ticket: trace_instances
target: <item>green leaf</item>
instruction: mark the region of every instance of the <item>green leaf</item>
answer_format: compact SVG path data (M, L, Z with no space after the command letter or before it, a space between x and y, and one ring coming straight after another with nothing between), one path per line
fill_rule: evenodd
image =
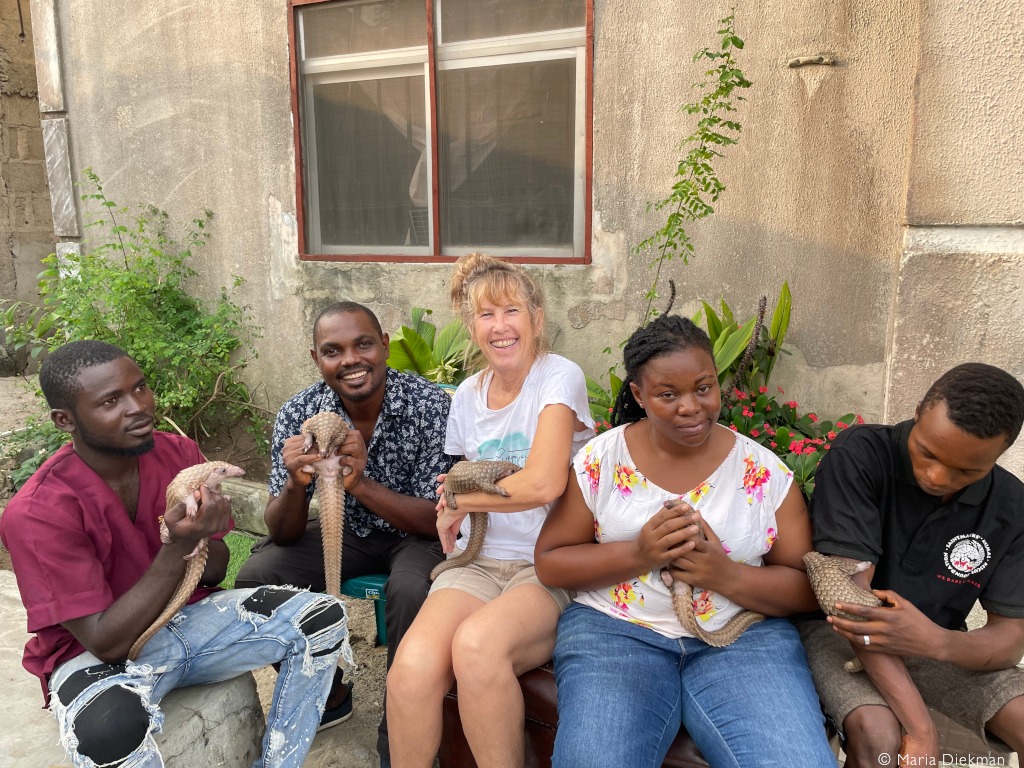
M752 317L734 333L730 333L726 342L719 347L715 354L715 365L720 375L726 371L743 353L752 336L754 326L756 322L756 317Z
M433 359L436 364L450 360L464 354L469 342L469 334L463 323L459 320L452 320L442 329L433 346Z
M710 305L706 302L702 302L703 309L707 318L707 327L709 337L713 345L717 341L722 331L722 323L718 316Z

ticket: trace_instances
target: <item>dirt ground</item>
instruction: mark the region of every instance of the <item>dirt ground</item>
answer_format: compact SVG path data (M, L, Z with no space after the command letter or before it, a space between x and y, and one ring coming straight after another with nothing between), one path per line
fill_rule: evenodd
M376 745L378 725L382 716L386 660L386 647L374 647L376 632L372 602L364 600L348 600L350 639L357 666L354 672L346 671L346 679L354 682L354 715L350 720L318 734L305 764L306 768L372 768L377 765ZM26 417L40 408L29 383L18 377L0 377L0 435L23 425ZM272 667L255 672L264 711L268 708L276 677ZM220 444L202 446L208 456L230 460L229 450ZM0 546L0 569L11 570L9 553ZM3 477L3 486L0 490L0 512L9 499L10 491ZM250 479L259 479L251 470L259 458L249 456L246 466Z

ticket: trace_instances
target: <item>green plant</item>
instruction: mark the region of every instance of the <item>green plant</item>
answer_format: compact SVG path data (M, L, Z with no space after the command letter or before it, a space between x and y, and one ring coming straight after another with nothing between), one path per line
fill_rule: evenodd
M466 360L467 348L469 344L469 333L459 319L451 320L439 333L435 325L424 318L432 314L432 310L415 307L411 310L412 326L403 326L390 337L388 366L397 370L418 374L428 380L440 384L457 385L467 377Z
M792 299L788 282L783 282L769 323L764 322L767 304L766 297L761 298L757 313L741 325L737 322L733 311L724 298L720 299L720 315L706 300L693 318L694 323L699 325L703 322L713 347L716 367L725 398L730 402L731 390L738 387L752 389L768 385L774 366L781 354L789 354L782 349L790 320Z
M654 249L657 255L648 265L656 271L645 297L647 301L644 323L651 319L663 265L674 258L682 258L685 265L694 249L692 240L684 225L702 220L714 213L714 206L725 188L714 168L714 163L724 156L723 148L736 144L742 128L739 122L727 116L737 110L736 103L745 99L737 90L749 88L751 83L736 63L733 51L743 48L744 42L735 34L735 12L720 21L723 26L717 32L720 38L719 50L705 48L694 55L693 61L706 60L714 65L704 73L705 79L693 86L706 92L699 100L682 106L681 111L698 116L696 128L681 144L682 149L690 148L678 164L675 174L676 180L668 197L648 205L648 210L670 211L663 226L636 246L635 252L639 253Z
M187 293L186 284L198 274L189 266L196 250L207 244L213 213L207 210L188 225L181 245L169 236L169 214L149 205L134 213L107 198L99 177L89 169L82 173L91 190L81 198L98 210L98 217L87 226L98 234L81 253L46 257L38 285L40 306L8 301L2 314L8 341L17 349L27 346L33 357L70 341L95 338L117 344L136 360L157 396L157 419L199 440L216 430L242 423L263 449L266 445L266 419L270 411L254 403L254 393L241 380L240 371L256 354L253 342L259 333L245 308L234 303L229 289L223 288L209 307ZM243 282L236 276L232 289Z
M257 538L251 535L237 531L230 531L223 539L229 551L229 561L224 579L219 586L226 589L234 588L235 579L239 570L251 554L251 549Z
M586 376L586 383L591 414L595 421L597 434L599 434L611 428L609 420L614 404L622 385L622 380L611 370L609 376L609 387L605 388L598 381Z
M781 387L776 387L777 393L769 393L768 387L762 385L756 391L732 390L734 406L726 404L724 397L720 422L760 443L776 453L794 473L794 480L805 496L810 497L814 489L814 476L820 461L839 432L854 423L863 423L863 418L853 413L846 414L833 422L820 420L814 412L799 413L799 404L794 400L778 403L777 394L785 394Z

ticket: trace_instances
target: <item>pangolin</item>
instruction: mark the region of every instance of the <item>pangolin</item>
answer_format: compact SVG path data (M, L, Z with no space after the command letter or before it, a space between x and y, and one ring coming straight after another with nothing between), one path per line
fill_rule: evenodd
M820 607L827 615L836 616L857 621L865 621L863 617L836 610L836 602L855 604L871 607L878 607L882 605L882 601L872 593L862 589L853 582L852 577L856 574L864 571L872 566L869 562L854 563L835 557L830 557L814 551L807 553L803 559L807 569L807 575ZM844 668L849 672L856 672L863 668L857 658L845 663Z
M736 615L724 626L714 631L707 630L701 627L694 612L692 586L684 582L675 580L667 567L661 571L662 580L672 591L673 608L680 623L689 634L714 647L724 647L734 642L750 626L764 619L766 615L750 610L744 610ZM668 499L663 506L670 508L683 502L679 499ZM706 541L707 537L702 526L698 520L698 535Z
M307 451L316 443L320 458L302 471L316 475L326 586L326 591L336 597L341 597L340 591L345 504L345 492L337 450L344 441L352 425L343 417L331 411L323 411L306 420L299 431L304 437L303 450Z
M165 513L179 503L185 502L186 514L190 520L196 517L198 506L196 492L204 484L212 490L219 491L222 480L245 475L241 468L225 462L214 461L191 466L181 471L168 486L165 495ZM199 582L208 559L208 539L204 537L198 543L193 552L186 556L187 563L181 582L158 617L134 643L128 653L128 660L136 660L143 647L188 601ZM160 536L162 541L169 544L172 540L167 526L162 515L160 521Z
M496 484L500 480L513 474L521 469L518 465L505 461L481 461L458 461L449 471L444 481L444 493L447 505L452 509L458 509L454 494L479 491L508 497L510 493ZM462 554L439 563L432 571L429 578L433 580L444 571L473 562L479 554L485 538L488 522L488 512L475 512L470 514L470 533L466 548Z

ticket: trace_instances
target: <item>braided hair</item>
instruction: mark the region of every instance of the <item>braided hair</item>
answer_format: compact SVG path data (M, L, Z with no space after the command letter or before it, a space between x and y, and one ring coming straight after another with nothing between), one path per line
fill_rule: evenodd
M629 384L637 381L647 363L655 358L676 352L695 348L704 351L713 359L712 345L706 333L689 319L678 315L665 314L659 316L645 326L637 329L626 342L623 352L623 359L626 375L615 401L611 417L612 426L617 426L637 421L647 415L637 402Z
M48 354L41 365L39 375L39 383L49 407L74 412L75 401L81 389L77 376L81 370L110 362L127 356L126 352L113 344L96 340L81 340L67 343Z

